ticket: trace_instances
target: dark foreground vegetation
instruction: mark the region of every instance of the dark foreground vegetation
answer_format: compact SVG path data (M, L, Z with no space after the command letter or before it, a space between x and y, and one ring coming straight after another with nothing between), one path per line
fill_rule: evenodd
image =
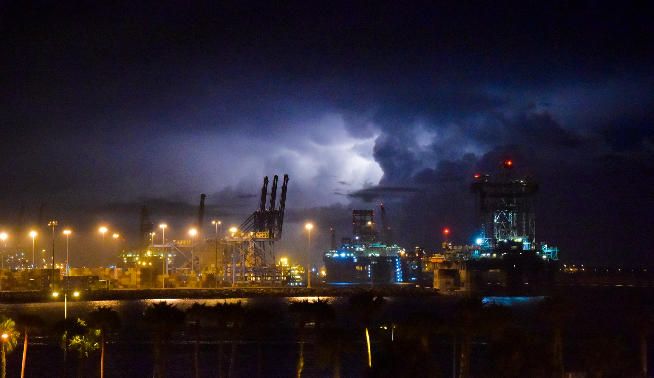
M590 377L648 377L649 334L654 322L651 293L636 292L586 293L545 298L520 306L499 306L475 297L451 298L413 306L398 305L394 298L385 298L368 291L335 300L291 300L280 306L257 306L235 301L210 305L198 302L184 307L164 301L154 301L137 314L122 316L113 308L101 306L81 316L55 321L32 314L13 314L0 320L2 377L9 376L175 376L203 377L270 376L343 377L347 376L412 377L561 377L570 372ZM32 355L33 339L37 341L38 357ZM48 370L44 370L44 351L48 351Z

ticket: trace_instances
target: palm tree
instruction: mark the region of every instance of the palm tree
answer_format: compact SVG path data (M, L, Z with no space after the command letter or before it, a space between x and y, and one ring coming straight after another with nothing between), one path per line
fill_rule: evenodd
M346 342L349 332L345 329L335 324L332 324L319 330L318 329L317 342L317 361L319 366L324 368L331 367L333 378L341 378L341 357L343 354L347 354L351 351L350 344Z
M482 303L480 297L469 297L462 300L458 303L453 322L454 328L459 340L461 340L459 358L459 378L467 378L470 374L470 359L472 343L476 328L479 327L482 310Z
M186 311L186 319L189 324L193 326L195 339L194 348L194 369L195 377L198 378L199 376L199 345L200 329L206 322L209 318L209 307L204 304L200 304L196 302L190 307Z
M551 297L543 301L539 306L539 313L546 324L548 324L552 331L550 351L552 359L550 363L553 377L563 377L564 373L563 352L563 330L568 319L572 314L572 308L570 304L565 302L561 297Z
M244 315L245 311L240 301L235 303L217 303L214 307L209 310L213 321L217 328L219 333L219 345L217 367L218 376L223 378L223 360L224 354L223 350L225 337L229 330L231 341L231 351L228 375L232 377L235 373L237 346L237 341L240 336L241 327L244 320Z
M143 317L145 322L152 330L154 338L153 350L155 363L154 366L154 377L165 377L165 360L166 344L172 336L173 331L177 328L183 325L185 314L175 306L164 301L150 305L144 312Z
M104 366L107 334L111 331L120 328L120 318L117 312L110 307L106 306L100 306L88 314L89 320L89 324L93 327L100 330L100 334L101 340L100 345L101 349L100 360L100 378L104 378Z
M5 318L0 321L0 340L2 344L0 355L1 355L1 378L6 378L6 354L11 352L16 347L18 338L20 334L16 329L16 324L11 318Z
M95 328L89 327L87 323L83 320L78 318L77 321L80 333L78 332L69 338L67 347L72 350L77 352L78 356L78 377L85 377L85 371L86 359L89 357L90 353L100 348L99 342L98 341L101 335L101 330Z
M364 334L366 343L368 359L367 364L368 368L372 368L372 356L370 334L369 328L370 328L375 318L380 311L385 301L383 297L374 295L372 291L366 291L366 292L355 294L349 298L349 303L350 309L358 323L364 330Z
M67 318L57 322L54 326L55 333L61 335L60 343L63 353L63 367L62 376L67 376L67 354L70 340L74 337L86 333L88 328L84 322L80 322L80 319Z
M295 318L296 327L299 331L300 336L299 347L298 360L296 368L296 377L301 377L304 367L304 345L306 341L306 331L308 327L322 328L326 323L334 318L334 311L331 305L325 300L312 301L304 300L291 302L289 305L289 311Z
M262 342L269 334L272 329L271 325L275 323L277 319L277 314L264 308L247 308L245 312L245 322L247 326L243 328L248 332L250 336L254 338L256 343L256 377L263 377L263 353Z
M226 318L228 321L228 327L231 327L231 346L230 361L228 371L228 377L232 378L236 376L236 370L237 342L240 337L241 330L244 320L244 310L240 301L235 304L227 304L225 308L227 314Z
M17 321L18 325L22 328L24 336L23 347L22 359L21 370L21 378L24 378L25 374L27 355L29 340L28 334L29 336L30 331L38 328L42 328L44 324L43 319L37 315L27 314L23 314L18 317Z

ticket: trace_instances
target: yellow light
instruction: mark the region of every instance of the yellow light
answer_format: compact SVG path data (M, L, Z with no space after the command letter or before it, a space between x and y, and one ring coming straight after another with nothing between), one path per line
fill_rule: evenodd
M31 238L35 238L38 234L35 230L31 230L29 233L29 235Z
M118 233L113 233L112 238L114 239L118 239L120 236L120 234Z
M5 241L8 239L8 234L5 232L1 232L0 235L0 240Z
M280 265L285 266L289 265L288 264L288 259L287 257L284 257L280 258Z
M366 326L365 331L366 341L367 345L368 361L368 367L371 368L372 368L372 359L370 342L370 338L368 329Z
M221 225L222 223L221 221L217 220L212 220L212 225Z
M63 229L63 234L67 236L71 235L72 231L69 229L65 229L64 231Z
M234 234L238 232L238 228L233 226L234 227L230 227L229 232L232 234Z
M166 229L168 227L167 224L163 223L159 225L159 228L164 229Z
M3 333L1 336L3 340L4 341L8 339L9 335L7 333Z
M56 291L52 293L52 297L54 298L58 298L59 296L59 292L56 292Z
M307 231L311 231L314 227L315 226L311 223L309 222L305 224L305 228Z
M198 233L197 229L193 228L191 228L188 232L188 233L191 237L195 237Z
M76 298L80 296L80 292L78 291L74 291L73 293L73 297L77 297Z
M104 235L108 230L109 229L105 226L102 226L98 228L99 233L100 233Z

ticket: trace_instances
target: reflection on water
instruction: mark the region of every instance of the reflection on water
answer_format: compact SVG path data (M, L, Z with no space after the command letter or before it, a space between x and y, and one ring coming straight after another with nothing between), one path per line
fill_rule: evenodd
M511 296L513 297L505 296L489 296L487 297L483 297L482 301L483 305L498 305L512 307L537 304L546 298L543 296Z

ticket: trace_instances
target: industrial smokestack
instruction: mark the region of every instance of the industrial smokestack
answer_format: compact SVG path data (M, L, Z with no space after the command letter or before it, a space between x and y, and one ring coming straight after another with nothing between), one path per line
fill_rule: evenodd
M149 246L150 234L153 230L154 226L150 219L148 208L144 205L142 205L140 213L140 229L139 229L141 237L141 246L145 248L148 244Z
M336 250L336 240L335 229L332 227L330 227L331 239L330 249L332 250Z
M201 194L200 199L200 203L198 213L198 223L197 221L198 232L202 233L203 227L205 208L205 204L206 194Z

